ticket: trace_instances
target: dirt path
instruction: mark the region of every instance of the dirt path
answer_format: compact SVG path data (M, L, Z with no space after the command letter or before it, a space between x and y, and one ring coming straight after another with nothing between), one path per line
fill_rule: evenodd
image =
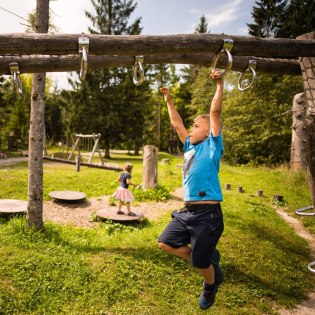
M289 215L281 209L277 209L277 213L291 226L292 226L296 233L308 241L312 257L315 261L315 237L307 231L298 219L293 217ZM315 315L315 292L313 292L308 295L307 299L300 304L293 310L278 310L280 315ZM307 268L307 266L304 267ZM314 280L315 282L315 277Z
M92 219L96 212L100 210L107 210L115 212L117 211L117 206L109 206L109 200L110 196L103 196L96 198L89 198L83 202L79 203L71 203L51 201L44 202L43 213L44 221L49 221L64 225L70 225L87 228L92 228L97 226L98 222L93 221ZM132 211L136 213L143 213L145 217L151 220L156 220L170 210L180 208L183 204L181 198L183 189L179 188L171 194L172 198L166 202L144 202L132 204Z

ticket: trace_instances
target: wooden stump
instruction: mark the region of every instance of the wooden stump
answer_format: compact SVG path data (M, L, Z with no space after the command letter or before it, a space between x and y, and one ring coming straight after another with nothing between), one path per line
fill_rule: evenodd
M283 196L281 195L275 194L273 197L274 200L281 202L283 201Z
M152 145L146 145L145 147L144 145L143 156L143 189L151 189L156 188L158 181L158 166L157 168L158 160L158 148Z
M243 193L243 187L242 186L239 186L238 185L237 190L239 193Z
M261 190L257 190L257 195L258 197L262 197L263 195L263 191Z
M162 165L169 164L169 159L162 159L161 164Z
M231 184L225 184L225 189L227 190L231 190Z

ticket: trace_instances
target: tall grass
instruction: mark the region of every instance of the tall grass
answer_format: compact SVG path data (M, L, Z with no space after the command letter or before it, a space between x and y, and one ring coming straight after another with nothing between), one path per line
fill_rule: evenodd
M311 259L306 241L297 236L276 212L272 200L273 194L283 194L285 210L294 215L294 209L310 203L309 192L304 174L291 174L286 168L275 168L233 167L223 164L221 170L221 183L231 183L233 190L225 191L222 205L225 218L225 231L219 243L222 267L225 273L225 281L219 291L215 305L208 311L200 311L197 305L197 299L201 289L201 279L186 262L161 252L157 247L156 240L170 218L169 214L154 222L145 221L138 225L127 226L106 222L91 230L72 227L64 227L46 222L44 231L36 232L28 229L24 218L1 221L0 229L0 314L181 314L185 315L206 314L224 315L229 314L276 314L276 307L291 307L298 303L312 287L312 276L305 268ZM107 183L116 180L117 174L109 171L87 169L77 174L71 167L46 165L45 170L45 192L54 187L65 177L69 185L77 185L78 190L84 190L90 184L90 197L95 192L105 194L113 188ZM180 170L175 167L181 160L169 156L171 165L160 167L160 183L171 190L180 184ZM24 171L25 166L11 167L9 174L1 167L1 179L7 173L6 185L15 186ZM141 161L132 160L135 165L133 176L135 180L141 180ZM264 197L256 197L257 189L264 190ZM244 193L237 193L236 186L244 186ZM97 185L103 179L103 185Z

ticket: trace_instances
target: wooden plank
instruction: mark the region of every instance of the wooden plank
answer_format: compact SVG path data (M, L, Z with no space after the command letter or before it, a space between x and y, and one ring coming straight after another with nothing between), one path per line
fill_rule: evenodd
M59 72L80 71L80 57L77 55L62 56L50 55L23 55L21 56L0 56L0 74L10 75L10 71L9 64L13 62L17 62L21 73L32 73L45 71L48 72ZM256 72L276 74L302 75L298 60L288 59L278 59L242 56L233 56L233 61L232 70L241 72L246 69L250 59L255 59L257 63ZM206 66L210 66L215 55L210 53L198 53L196 54L172 54L152 55L144 56L144 66L147 64L186 64ZM121 66L132 67L134 60L134 56L102 56L88 55L88 71L91 70L110 68ZM225 67L226 61L226 57L222 57L217 67ZM88 135L90 138L94 135Z
M233 55L244 56L252 56L280 58L291 58L315 56L315 41L307 39L303 40L276 38L259 38L248 36L239 36L223 34L187 34L165 35L107 35L87 34L90 43L89 48L89 54L94 55L155 55L169 53L193 53L208 52L217 53L222 49L224 39L231 39L235 42L232 51ZM83 34L48 34L26 33L12 33L10 34L0 34L0 54L25 54L29 55L34 54L64 55L77 54L79 48L78 39Z

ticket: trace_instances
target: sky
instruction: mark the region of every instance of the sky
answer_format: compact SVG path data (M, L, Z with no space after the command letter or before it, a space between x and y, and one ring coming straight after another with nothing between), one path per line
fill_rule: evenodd
M193 33L199 22L201 16L204 14L208 22L208 28L212 34L248 35L246 23L252 23L251 13L256 0L134 0L137 6L130 20L132 23L137 17L142 17L141 24L143 28L142 35L157 35ZM50 0L50 7L52 19L52 23L59 29L59 33L80 34L83 32L88 34L88 28L92 24L85 15L86 10L94 13L91 0ZM27 22L22 18L27 19L27 14L36 9L36 0L0 0L0 33L21 33L25 32ZM64 78L65 75L57 74L53 77Z

